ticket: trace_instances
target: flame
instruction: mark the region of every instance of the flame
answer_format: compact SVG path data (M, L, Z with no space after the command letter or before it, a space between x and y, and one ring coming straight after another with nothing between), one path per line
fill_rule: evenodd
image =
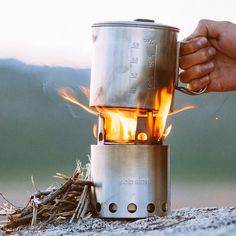
M142 132L137 135L137 139L140 141L146 141L148 138L146 133Z
M166 129L163 134L163 139L165 139L169 134L172 128L172 125L169 125Z
M138 112L131 111L127 110L126 111L117 109L96 108L98 109L103 116L105 120L105 125L104 125L106 140L116 142L127 142L135 140L136 129L137 125L137 116Z
M93 126L93 134L96 139L97 137L97 126L96 122Z
M194 109L196 108L196 106L190 105L188 106L186 106L177 110L176 110L173 112L169 113L169 116L175 115L179 113L187 110Z
M104 126L105 132L106 140L114 142L127 142L134 141L136 133L137 125L137 120L140 115L139 109L134 110L126 110L106 108L96 108L103 116L105 120L105 128ZM159 111L153 112L149 112L144 116L147 117L147 131L150 136L154 136L158 142L160 141L163 135L165 129L165 125L171 105L172 99L172 87L164 88L159 91L158 92L155 97L155 108ZM141 136L137 136L138 140L143 141L147 140L148 137L146 133L143 133L139 135ZM155 119L152 118L155 117Z
M58 92L61 97L62 97L68 101L69 101L79 106L88 112L94 115L98 115L98 113L92 109L82 104L76 97L72 89L68 87L63 87L56 90L58 91Z
M104 132L104 136L101 140L105 139L106 141L122 143L132 142L136 140L137 125L138 117L147 117L146 132L141 131L137 136L137 140L141 141L145 141L150 138L154 138L155 140L159 141L167 137L171 130L171 125L167 128L165 128L168 115L174 115L183 111L195 108L194 106L187 106L180 109L169 114L172 101L174 85L167 88L165 87L159 90L156 94L154 98L155 99L154 106L154 111L149 111L145 113L140 111L139 109L133 110L113 108L97 107L96 106L96 110L88 107L82 104L76 97L72 89L67 87L59 88L58 91L59 95L65 99L79 106L88 112L96 116L100 115L104 121L104 128L102 128ZM88 97L89 95L89 88L82 86L80 88L84 95ZM94 124L93 129L93 133L96 138L98 126Z
M168 88L164 87L160 92L161 93L157 93L155 97L155 106L156 110L159 106L159 109L157 113L156 112L156 117L154 125L154 137L159 141L160 141L163 135L165 128L166 121L170 110L172 100L173 92L172 93L173 88Z

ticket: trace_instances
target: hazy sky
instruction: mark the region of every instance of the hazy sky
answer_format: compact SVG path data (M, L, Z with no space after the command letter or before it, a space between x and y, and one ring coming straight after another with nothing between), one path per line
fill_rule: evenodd
M56 65L79 67L86 67L90 66L91 54L91 25L96 22L115 20L132 20L136 18L149 18L161 23L166 24L180 28L179 40L184 38L194 30L198 21L203 18L232 21L236 23L236 0L162 0L160 1L154 0L71 0L0 0L0 58L13 57L29 63L39 64Z

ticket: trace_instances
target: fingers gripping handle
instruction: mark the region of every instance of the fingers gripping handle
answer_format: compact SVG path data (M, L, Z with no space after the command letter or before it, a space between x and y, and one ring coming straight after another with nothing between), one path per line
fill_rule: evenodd
M176 70L175 85L175 89L180 91L186 94L191 95L199 95L205 93L207 89L207 86L206 86L203 88L197 91L192 90L186 87L180 86L179 85L179 63L180 47L181 43L186 43L183 41L179 41L177 42L176 59Z

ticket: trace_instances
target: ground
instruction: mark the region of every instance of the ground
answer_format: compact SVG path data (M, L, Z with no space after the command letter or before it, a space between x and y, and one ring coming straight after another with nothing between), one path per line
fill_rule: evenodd
M45 229L33 228L26 228L19 230L11 235L48 235L46 236L63 235L103 235L157 235L161 236L164 235L187 236L201 236L199 235L218 236L227 235L232 236L236 236L236 207L229 207L227 208L186 208L172 211L171 215L166 217L150 217L150 218L133 221L106 220L95 218L91 218L79 225L77 224L62 224L56 227L51 225L47 226Z

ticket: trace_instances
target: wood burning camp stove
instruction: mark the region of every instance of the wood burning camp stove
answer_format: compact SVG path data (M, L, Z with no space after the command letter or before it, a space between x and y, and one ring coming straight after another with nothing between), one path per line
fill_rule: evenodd
M93 54L90 90L90 106L95 107L99 111L98 132L98 144L91 146L91 173L95 186L92 190L93 205L99 217L110 218L141 218L154 215L163 216L167 215L171 210L170 191L170 171L168 146L163 144L166 133L165 125L168 114L172 109L175 88L189 94L199 94L205 91L194 92L177 85L178 65L178 49L177 34L179 30L174 27L158 24L151 20L137 20L129 22L107 22L94 24L92 36L94 49Z

